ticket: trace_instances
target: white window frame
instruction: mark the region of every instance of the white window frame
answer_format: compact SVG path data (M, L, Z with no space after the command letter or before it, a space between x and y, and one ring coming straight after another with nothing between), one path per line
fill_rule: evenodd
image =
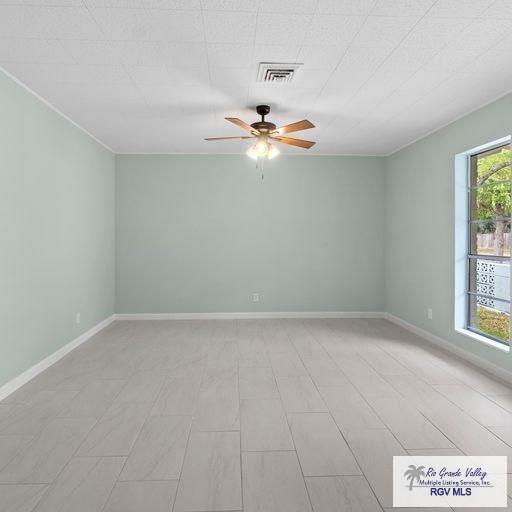
M468 329L469 313L468 302L469 280L469 272L468 263L470 250L469 243L469 181L471 156L476 154L485 152L504 145L511 144L511 136L503 138L456 155L455 160L455 206L454 210L455 240L455 331L460 334L504 352L510 352L510 346L489 336ZM512 296L512 277L511 280L511 298Z

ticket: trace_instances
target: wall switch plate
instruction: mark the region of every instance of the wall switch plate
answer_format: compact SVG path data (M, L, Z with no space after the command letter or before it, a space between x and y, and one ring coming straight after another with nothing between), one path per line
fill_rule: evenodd
M77 312L76 315L76 324L80 324L81 319L81 315L80 312Z
M253 302L259 302L260 297L259 294L260 293L254 293L253 292L252 297Z
M427 318L430 320L432 320L433 316L433 312L432 308L428 308L427 313Z

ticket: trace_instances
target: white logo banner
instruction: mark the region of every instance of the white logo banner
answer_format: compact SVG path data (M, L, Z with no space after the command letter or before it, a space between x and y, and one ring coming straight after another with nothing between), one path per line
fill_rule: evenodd
M507 457L503 456L421 456L393 456L393 507L507 507Z

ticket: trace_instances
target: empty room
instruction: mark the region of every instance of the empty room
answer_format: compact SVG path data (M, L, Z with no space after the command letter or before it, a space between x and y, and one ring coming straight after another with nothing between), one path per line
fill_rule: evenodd
M512 511L511 223L512 219L512 0L0 0L0 512L271 512Z

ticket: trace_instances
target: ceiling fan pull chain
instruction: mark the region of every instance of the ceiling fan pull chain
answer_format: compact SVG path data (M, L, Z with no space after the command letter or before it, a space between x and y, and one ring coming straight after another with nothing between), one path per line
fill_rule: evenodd
M261 170L261 176L262 182L264 179L264 159L259 157L258 156L256 163L256 167L260 172Z

